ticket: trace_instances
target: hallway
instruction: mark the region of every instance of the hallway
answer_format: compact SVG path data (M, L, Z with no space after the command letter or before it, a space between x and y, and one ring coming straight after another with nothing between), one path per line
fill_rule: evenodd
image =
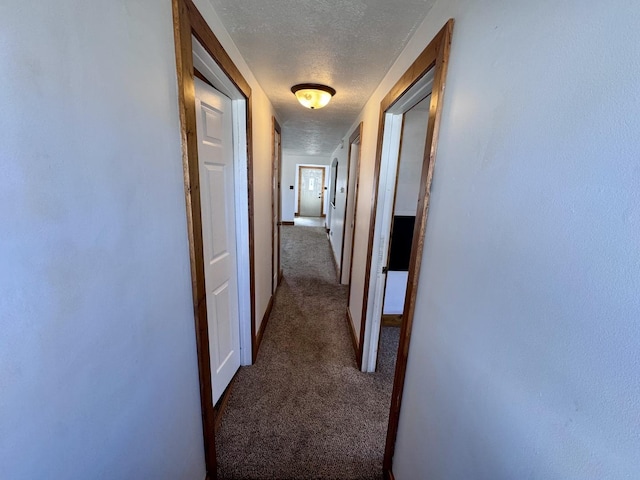
M283 227L282 244L284 277L276 296L274 305L256 363L238 372L216 439L219 476L224 479L382 479L382 461L392 383L397 337L384 333L381 343L379 373L363 374L357 368L345 316L347 287L337 284L329 247L324 229L311 227Z

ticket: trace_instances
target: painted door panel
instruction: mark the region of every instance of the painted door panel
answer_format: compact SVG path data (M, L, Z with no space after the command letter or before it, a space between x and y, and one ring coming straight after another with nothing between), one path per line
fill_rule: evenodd
M198 156L200 175L200 196L202 208L203 248L205 264L205 279L213 403L216 403L240 366L239 326L235 221L234 183L232 139L231 101L202 81L195 79L196 97Z

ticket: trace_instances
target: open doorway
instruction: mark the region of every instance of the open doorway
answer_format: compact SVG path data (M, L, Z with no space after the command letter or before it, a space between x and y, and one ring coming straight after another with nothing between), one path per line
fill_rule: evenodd
M324 197L325 167L300 167L298 181L298 216L303 217L324 217Z
M376 371L380 370L381 362L395 364L405 303L408 275L420 189L420 182L424 161L424 156L429 114L430 93L403 114L401 136L395 182L395 190L393 204L386 266L387 270L386 274L376 362Z
M251 88L232 61L191 0L173 0L173 10L179 107L188 238L191 268L192 292L206 468L210 478L216 478L215 419L215 402L225 383L215 385L220 362L229 350L227 341L235 337L233 349L240 348L230 371L233 375L238 366L251 364L256 353L255 313L254 224L253 218L252 157L250 112L251 108ZM237 316L236 323L225 322L228 312Z
M305 227L326 227L326 220L328 203L329 185L328 185L330 178L330 165L296 164L295 191L295 204L294 225Z

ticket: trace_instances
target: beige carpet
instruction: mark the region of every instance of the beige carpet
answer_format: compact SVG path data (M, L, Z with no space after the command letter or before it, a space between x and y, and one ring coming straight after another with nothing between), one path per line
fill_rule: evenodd
M345 317L347 287L338 285L326 236L322 228L283 227L282 237L284 278L276 296L272 313L255 366L240 368L217 437L219 479L268 479L289 480L300 479L382 479L382 463L397 341L397 329L383 329L379 373L365 374L358 371Z

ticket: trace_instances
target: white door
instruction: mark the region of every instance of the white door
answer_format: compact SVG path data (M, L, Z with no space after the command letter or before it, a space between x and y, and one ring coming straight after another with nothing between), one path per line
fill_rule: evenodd
M324 188L324 168L312 167L300 167L299 186L299 212L300 216L315 217L322 217Z
M240 366L239 324L235 222L231 100L200 80L195 78L198 155L200 175L200 195L202 207L202 220L206 297L209 339L212 391L214 406Z
M273 263L272 294L276 291L278 284L280 265L280 192L280 133L276 130L274 130L273 186L273 238Z

